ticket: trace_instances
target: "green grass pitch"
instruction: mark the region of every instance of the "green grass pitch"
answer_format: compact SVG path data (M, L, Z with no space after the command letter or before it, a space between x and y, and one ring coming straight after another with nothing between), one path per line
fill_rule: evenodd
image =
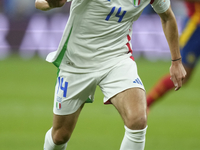
M56 68L52 65L37 57L30 60L23 60L15 56L13 56L4 60L0 61L0 150L43 150L43 142L46 131L51 127L52 121L52 111L54 87L56 78ZM172 91L168 94L160 101L151 108L148 118L148 127L146 139L146 145L145 150L199 150L200 148L200 93L200 65L198 65L191 80L187 85L183 87L177 92ZM101 93L99 88L97 88L95 96L95 102L92 104L86 104L81 114L74 132L68 144L68 150L118 150L124 133L123 123L119 115L112 105L103 105L103 94ZM160 77L169 71L170 62L156 61L158 62L150 62L144 59L138 59L137 62L139 74L142 79L147 91L151 88Z

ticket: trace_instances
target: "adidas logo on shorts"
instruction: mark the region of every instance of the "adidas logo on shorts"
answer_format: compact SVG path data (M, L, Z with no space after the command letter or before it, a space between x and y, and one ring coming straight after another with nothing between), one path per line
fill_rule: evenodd
M133 83L135 83L139 84L143 86L143 85L140 79L138 78L133 81Z

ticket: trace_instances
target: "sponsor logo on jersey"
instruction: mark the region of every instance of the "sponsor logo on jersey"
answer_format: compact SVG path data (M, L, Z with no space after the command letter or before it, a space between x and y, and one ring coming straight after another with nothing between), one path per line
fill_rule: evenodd
M141 4L141 0L133 0L133 4L136 8L137 7Z

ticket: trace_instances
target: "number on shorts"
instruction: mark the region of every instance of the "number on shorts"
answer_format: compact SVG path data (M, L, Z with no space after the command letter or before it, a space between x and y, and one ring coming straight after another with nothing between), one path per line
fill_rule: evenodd
M66 97L67 95L68 82L64 82L64 87L62 86L63 84L63 78L58 77L58 81L59 83L57 92L58 94L60 88L63 92L63 97Z

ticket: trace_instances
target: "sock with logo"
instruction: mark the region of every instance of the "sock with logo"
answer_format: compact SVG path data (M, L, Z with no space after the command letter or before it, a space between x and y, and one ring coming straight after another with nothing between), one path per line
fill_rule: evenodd
M128 128L125 125L125 134L121 145L120 150L144 150L145 144L145 139L146 131L147 127L141 130L132 130Z
M150 107L150 105L151 105L165 94L171 89L174 88L174 85L170 78L170 75L169 74L161 78L158 82L150 91L147 95L147 106Z
M58 145L54 144L52 137L52 133L51 135L52 131L52 127L50 130L48 130L45 136L44 149L45 150L65 150L67 146L67 143L60 145Z

